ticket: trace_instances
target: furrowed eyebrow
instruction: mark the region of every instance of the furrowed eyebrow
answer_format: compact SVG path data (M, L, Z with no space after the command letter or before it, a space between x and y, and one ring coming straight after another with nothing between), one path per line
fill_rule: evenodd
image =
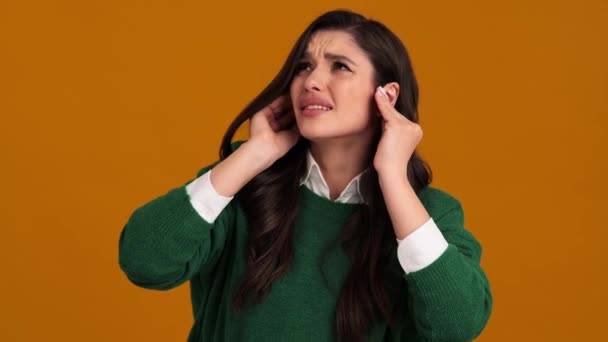
M329 60L334 61L338 60L339 61L345 61L357 66L357 64L346 56L330 53L326 53L325 52L324 57ZM310 52L305 52L301 59L306 60L310 59Z
M346 56L329 53L325 53L324 57L327 59L332 60L341 60L346 61L356 66L357 66L357 64Z

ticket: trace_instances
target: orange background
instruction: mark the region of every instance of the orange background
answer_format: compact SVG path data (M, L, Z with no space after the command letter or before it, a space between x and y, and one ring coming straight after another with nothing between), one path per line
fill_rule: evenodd
M2 163L0 180L2 217L0 341L185 341L192 322L188 286L165 292L143 290L130 284L117 265L118 234L135 208L194 177L199 168L215 160L221 136L229 122L275 75L300 32L320 13L338 7L348 7L386 23L403 39L410 51L421 87L421 124L425 133L419 149L435 171L435 185L460 198L465 209L466 225L484 245L483 265L491 281L495 300L493 315L479 341L585 341L604 336L608 261L604 253L608 228L607 209L608 1L570 1L366 1L246 2L222 1L61 1L4 1L0 6L0 98Z

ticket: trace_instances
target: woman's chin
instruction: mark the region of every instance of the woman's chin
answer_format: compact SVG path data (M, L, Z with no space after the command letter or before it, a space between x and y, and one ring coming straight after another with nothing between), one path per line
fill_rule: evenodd
M303 137L310 141L315 142L327 141L329 140L343 138L349 136L348 134L338 134L335 132L306 132L300 131L302 137Z
M336 136L335 135L328 132L318 131L320 130L302 129L300 126L300 132L301 136L311 141L320 140L330 139Z

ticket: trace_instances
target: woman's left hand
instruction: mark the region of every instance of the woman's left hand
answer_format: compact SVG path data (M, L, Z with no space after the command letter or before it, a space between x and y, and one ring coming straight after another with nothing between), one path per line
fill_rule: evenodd
M416 123L409 120L394 108L385 92L379 88L376 91L374 96L382 117L382 134L376 152L373 163L374 167L379 174L387 173L407 176L407 167L410 158L415 150L423 135L421 127Z

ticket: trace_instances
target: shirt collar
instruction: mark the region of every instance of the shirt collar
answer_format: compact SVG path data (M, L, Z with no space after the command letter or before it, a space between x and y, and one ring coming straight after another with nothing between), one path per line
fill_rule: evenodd
M307 160L306 172L304 176L300 181L300 185L304 185L316 194L328 199L330 198L329 187L324 179L319 166L311 154L309 149L306 156ZM365 198L362 194L362 181L364 181L364 175L368 172L368 168L353 178L334 202L349 203L365 203Z

